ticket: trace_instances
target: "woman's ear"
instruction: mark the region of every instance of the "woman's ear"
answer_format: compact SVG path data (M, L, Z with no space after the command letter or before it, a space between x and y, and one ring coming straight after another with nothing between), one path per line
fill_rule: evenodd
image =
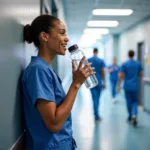
M40 35L40 39L43 41L47 42L48 40L48 34L44 32L41 32Z

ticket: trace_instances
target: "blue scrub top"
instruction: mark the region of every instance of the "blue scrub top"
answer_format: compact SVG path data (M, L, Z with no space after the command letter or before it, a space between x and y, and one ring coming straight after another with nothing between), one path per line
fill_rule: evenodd
M23 78L22 78L23 100L24 105L25 123L25 127L27 138L27 150L50 150L52 149L63 150L62 146L63 147L64 147L68 145L72 142L72 126L71 113L69 116L62 127L59 133L56 134L47 129L40 115L40 114L35 106L37 99L41 98L46 100L47 101L51 102L55 102L57 106L58 107L64 99L66 95L63 89L60 78L56 75L52 69L46 61L39 57L31 57L31 62L24 72Z
M124 89L128 91L138 91L139 89L139 71L140 73L143 69L140 62L139 62L135 60L131 59L122 64L122 66L120 68L120 72L124 73L125 74L124 85Z
M118 80L118 75L119 67L116 65L111 65L107 68L110 69L114 70L110 73L110 81L113 81L111 82L116 81Z
M105 64L103 60L96 56L94 56L90 58L89 57L88 62L91 62L93 64L91 66L95 68L94 72L95 71L96 72L96 76L98 80L99 81L97 86L102 86L102 82L103 80L101 75L101 71L105 66Z

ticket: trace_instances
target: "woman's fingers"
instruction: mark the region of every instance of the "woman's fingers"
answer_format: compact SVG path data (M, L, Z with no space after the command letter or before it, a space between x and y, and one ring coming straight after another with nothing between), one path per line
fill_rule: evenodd
M88 63L81 69L85 70L89 68L90 68L92 63Z
M85 73L92 73L95 68L93 67L91 67L87 69L86 68Z
M76 67L73 61L72 64L72 72L74 73L76 71Z
M92 63L88 63L82 68L80 68L80 71L86 76L84 77L88 77L94 74L96 73L92 71L96 68L92 67L91 66Z
M96 68L92 68L91 65L93 63L86 63L86 65L83 65L86 58L85 59L85 55L81 60L79 64L78 68L77 70L74 63L72 63L73 74L76 70L83 78L86 78L94 74L95 74L97 73L92 71Z

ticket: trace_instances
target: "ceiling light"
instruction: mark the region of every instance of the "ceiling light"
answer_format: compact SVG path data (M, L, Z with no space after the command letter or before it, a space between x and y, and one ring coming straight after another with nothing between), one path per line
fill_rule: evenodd
M90 41L92 42L88 41L89 42L85 41L80 41L79 44L80 47L90 47L91 46L95 43L97 42L95 41Z
M85 30L84 28L84 33L95 34L108 34L109 33L109 29L105 28L86 28Z
M91 43L96 42L96 39L86 38L83 39L82 37L80 40L80 42L84 42Z
M94 9L93 11L93 15L103 15L118 16L128 16L132 14L133 12L133 10L129 9Z
M117 21L88 21L87 25L91 27L117 27L119 24L119 22Z
M102 37L102 35L100 34L94 34L86 33L82 35L81 38L82 39L93 39L91 40L101 39Z

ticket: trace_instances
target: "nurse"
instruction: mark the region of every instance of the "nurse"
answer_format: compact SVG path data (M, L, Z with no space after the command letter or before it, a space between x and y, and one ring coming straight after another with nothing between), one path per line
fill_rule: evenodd
M34 19L31 25L26 25L24 28L24 40L30 43L34 43L38 50L38 56L32 57L30 63L24 72L22 80L23 97L24 111L25 120L26 140L26 150L74 150L76 146L75 142L72 136L72 131L71 110L75 100L77 94L79 89L82 84L91 74L95 74L89 63L85 67L81 67L85 58L83 57L77 69L73 63L72 64L73 76L72 83L66 95L62 86L61 80L57 74L53 70L51 66L53 61L54 57L58 55L65 55L67 43L69 40L66 34L66 29L63 23L58 19L50 15L41 15Z
M96 87L92 88L91 87L91 92L93 103L93 107L95 119L95 121L101 121L101 116L100 118L99 111L100 97L102 89L105 88L105 65L104 61L97 56L98 54L98 49L96 48L94 48L93 52L94 56L88 59L89 60L87 61L92 63L92 67L94 67L96 72L96 76L98 80L98 85Z
M116 63L116 58L113 58L112 63L113 64L108 67L108 72L110 75L110 80L111 88L112 102L115 103L116 101L116 87L118 79L118 69L119 69L117 64Z
M120 90L120 86L121 82L123 79L124 77L124 87L126 100L128 113L128 121L132 123L135 127L137 124L137 114L138 110L137 109L138 105L138 101L139 83L139 77L142 77L143 71L141 63L135 60L134 59L134 52L133 50L129 50L128 54L129 60L128 60L124 63L122 65L119 71L119 78L118 87Z

